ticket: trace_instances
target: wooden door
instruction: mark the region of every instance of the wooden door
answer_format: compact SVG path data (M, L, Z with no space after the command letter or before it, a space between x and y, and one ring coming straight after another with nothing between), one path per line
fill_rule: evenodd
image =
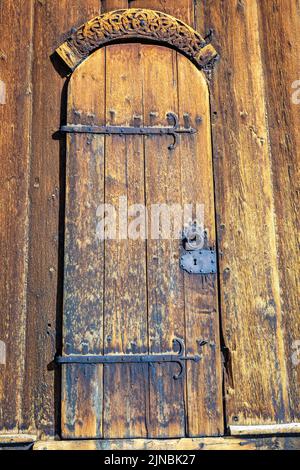
M78 131L67 134L67 175L63 333L63 354L70 362L62 364L62 434L64 438L163 438L217 435L223 433L222 394L217 278L215 274L191 274L180 268L181 239L152 239L149 217L145 219L148 233L146 237L128 238L126 230L117 220L118 239L102 239L98 233L102 203L118 208L123 200L123 210L135 203L150 209L156 204L175 205L202 203L209 247L215 247L215 214L208 87L204 75L184 56L166 47L136 43L110 45L95 52L77 68L71 77L68 92L68 124ZM172 135L148 135L96 134L78 126L168 127L167 114L171 112L178 116L180 128L194 127L196 133L180 133L176 147L172 149ZM201 355L201 361L185 360L182 376L176 379L179 369L178 362L128 363L128 355L177 355L178 340L185 346L185 356L195 357ZM121 363L75 363L74 358L107 356L123 354L126 360Z

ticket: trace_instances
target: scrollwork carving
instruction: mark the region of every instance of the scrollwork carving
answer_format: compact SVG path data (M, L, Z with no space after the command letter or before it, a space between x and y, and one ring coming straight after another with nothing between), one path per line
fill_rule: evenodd
M200 68L209 67L217 59L217 53L211 44L207 44L200 34L183 22L167 14L157 11L145 9L124 9L110 12L96 17L84 24L69 37L56 51L72 70L91 53L98 48L109 43L126 39L130 40L137 39L143 39L151 42L160 43L164 43L175 48L179 51L184 54Z

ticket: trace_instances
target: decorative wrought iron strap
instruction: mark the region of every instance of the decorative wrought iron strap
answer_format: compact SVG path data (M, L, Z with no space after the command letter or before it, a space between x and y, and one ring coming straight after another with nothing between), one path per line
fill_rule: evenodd
M184 344L183 340L177 338L173 340L173 345L179 347L177 354L154 354L144 355L140 354L122 355L113 354L107 355L80 355L58 356L54 357L57 364L72 364L76 363L81 364L112 364L137 363L142 364L146 363L150 364L159 363L167 363L174 362L179 365L180 369L179 373L173 376L174 379L178 379L182 377L186 361L190 360L198 363L202 357L200 355L190 356L184 356Z
M103 14L95 17L72 32L71 36L55 50L58 54L67 65L73 70L94 51L101 47L116 41L125 40L144 40L156 43L168 45L174 48L185 55L201 69L211 68L219 56L213 46L207 42L199 33L183 22L166 13L149 9L133 8L131 9L122 9L109 12Z
M150 126L146 127L140 126L102 126L76 125L65 125L61 127L61 131L67 133L84 133L91 134L114 135L172 135L175 141L167 147L171 150L175 149L178 142L178 134L194 134L198 131L190 126L188 127L180 127L179 124L178 117L175 113L167 113L167 118L175 123L173 126L158 127Z

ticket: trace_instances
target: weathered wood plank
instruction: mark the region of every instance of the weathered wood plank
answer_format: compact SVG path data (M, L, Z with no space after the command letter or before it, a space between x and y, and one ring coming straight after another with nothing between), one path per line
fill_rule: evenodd
M240 426L230 426L229 431L232 436L253 435L270 435L293 434L300 434L300 423L291 423L287 424L281 423L283 424L267 425Z
M104 244L97 236L97 209L104 199L104 136L88 136L79 134L67 135L67 160L65 224L65 263L64 286L64 354L74 354L89 353L100 354L103 348L101 331L103 327L103 292L104 286L103 276ZM105 121L105 51L102 50L92 56L73 73L68 88L68 109L67 120L68 124L97 125L103 125ZM94 330L92 336L90 329L92 325Z
M300 330L299 314L300 310L299 247L299 237L300 231L299 214L300 148L300 103L297 99L297 89L293 87L294 82L299 91L300 84L295 81L300 79L299 75L300 65L300 6L299 1L292 0L283 2L278 0L271 2L259 2L260 16L260 31L264 65L269 131L271 147L271 158L275 207L275 215L277 234L277 246L281 301L283 316L282 326L284 335L285 357L288 376L288 389L290 409L290 420L295 421L300 421L300 356L299 352Z
M116 224L116 239L105 240L105 300L104 353L137 354L148 353L147 324L146 242L142 239L135 240L128 238L130 228L127 224L134 214L127 213L128 208L134 204L144 204L144 156L142 136L112 136L106 138L105 155L105 203L110 204L118 213ZM148 365L126 364L111 364L104 367L104 438L147 437L147 431L148 369ZM139 44L127 44L106 47L106 121L108 125L135 125L134 116L142 118L143 106L142 65Z
M194 24L191 25L195 28L196 32L197 31L205 37L207 32L209 32L205 30L204 5L204 2L201 0L194 0Z
M0 238L1 265L0 274L0 340L2 344L2 351L0 367L0 432L8 431L17 432L22 426L21 410L23 405L28 410L31 404L22 402L25 361L26 309L26 285L28 242L28 194L29 178L31 113L32 107L32 80L31 76L32 60L33 9L31 3L22 0L8 1L0 3L1 46L0 51L0 119L1 125L0 148L0 225L1 229Z
M155 234L153 205L168 205L169 209L176 204L181 207L180 155L179 146L174 150L169 150L168 146L172 143L170 136L148 136L145 141L145 179L147 208L152 209L151 218L150 234L147 245L148 312L150 353L160 353L173 352L173 339L178 338L184 339L184 311L183 274L179 267L179 257L180 241L171 238L172 234L165 234L160 230L160 234ZM167 125L166 114L169 110L178 114L177 72L176 61L176 53L163 47L150 45L143 48L144 75L144 119L145 125ZM180 437L185 435L184 379L174 380L177 365L169 364L156 365L150 368L150 410L149 437ZM162 212L160 219L160 229L166 218Z
M188 355L202 354L202 360L198 363L188 362L187 367L187 398L188 436L213 435L223 433L221 353L220 348L218 299L217 277L213 274L205 277L190 274L185 272L184 277L186 348ZM180 119L188 115L192 126L197 129L197 134L193 136L181 136L180 141L182 204L193 204L194 216L198 218L199 228L206 230L209 247L216 248L214 192L212 161L210 109L208 85L204 76L195 66L184 57L177 54L179 113ZM207 342L202 348L201 341ZM195 213L197 204L199 213Z
M288 398L288 389L283 338L281 301L280 296L271 169L269 155L265 97L260 41L257 2L247 0L243 2L214 0L204 4L206 28L212 28L215 33L213 41L222 58L215 69L211 83L215 175L221 290L221 306L224 341L228 349L226 387L226 403L227 421L229 425L267 424L290 421Z
M193 0L180 0L180 2L177 0L129 0L129 7L134 8L148 8L153 10L157 10L171 15L183 21L192 26L194 22L194 4Z
M126 8L128 8L128 0L100 0L101 2L101 12L104 13L109 11L121 9Z
M240 451L247 450L300 450L300 438L296 437L280 437L258 438L249 438L219 437L217 438L171 439L167 440L147 440L141 439L131 440L127 440L71 441L47 441L45 442L39 441L34 444L33 450L37 451L42 450L147 450L149 451L158 450L236 450Z
M52 361L57 348L61 346L61 287L62 277L61 266L62 252L59 248L59 208L64 199L64 159L65 149L62 143L52 137L59 127L65 116L63 86L63 80L51 62L50 56L74 25L79 25L99 13L99 0L89 0L83 3L77 0L34 1L35 11L34 32L33 105L32 159L30 177L30 222L28 282L27 349L25 379L23 391L22 420L24 429L37 427L41 434L51 435L55 434L55 426L59 421L59 374L54 381L54 370L48 370L48 366ZM61 223L63 218L63 205L60 213Z
M36 441L37 440L37 436L36 435L22 434L1 434L0 437L0 446L10 444L23 444L32 443Z
M234 279L227 288L225 270L223 303L226 307L228 331L224 328L229 347L233 350L240 333L231 336L231 318L245 330L238 353L232 355L233 375L236 379L234 396L241 395L237 407L229 405L228 410L234 416L234 408L246 409L246 422L276 421L280 417L279 408L282 392L280 383L285 383L269 364L276 364L277 354L270 333L278 336L279 326L265 328L261 321L268 322L268 312L272 305L274 282L262 285L264 293L270 284L269 295L259 295L260 282L276 263L272 249L272 264L268 253L265 265L260 262L264 244L271 235L259 227L250 233L257 210L263 212L264 201L257 201L255 194L240 199L230 192L234 186L248 195L253 186L266 185L266 152L263 152L262 175L257 152L253 152L256 128L260 131L263 121L259 103L263 95L260 61L259 35L264 56L273 177L267 178L273 182L277 223L277 246L283 319L290 413L280 415L291 420L299 417L298 399L299 369L290 360L295 352L292 345L299 336L297 328L298 303L295 270L296 224L297 178L299 110L290 100L290 84L298 78L299 42L297 32L299 21L297 2L259 2L262 20L268 24L257 29L256 2L221 2L215 0L201 4L197 11L205 11L205 28L213 27L216 35L214 41L223 57L215 72L213 89L214 103L213 107L215 155L217 161L219 197L226 200L219 213L219 233L228 228L222 246L228 253L222 266L226 270L226 261L234 257L238 259L231 268ZM29 312L27 345L29 349L22 406L19 392L12 392L12 382L19 391L22 387L22 365L19 358L24 349L20 324L24 324L25 240L20 227L26 227L28 144L19 139L28 123L30 92L25 97L29 71L24 64L30 53L17 43L17 38L30 40L28 29L28 2L2 2L0 9L4 44L9 43L13 52L7 53L6 46L1 46L1 79L6 85L6 94L1 93L1 104L18 95L18 120L11 118L13 106L0 104L0 112L4 111L3 122L13 121L19 125L14 130L9 126L3 135L17 137L5 140L5 150L1 155L27 154L23 160L7 160L1 164L6 182L3 206L5 219L2 224L11 240L18 239L17 257L5 246L5 268L2 272L5 280L1 282L1 299L5 302L0 311L6 312L1 321L5 328L5 342L13 346L8 349L9 359L4 376L5 383L0 389L6 397L3 408L6 428L15 430L39 427L41 433L54 434L54 403L53 372L46 369L55 351L55 313L58 259L57 248L59 165L54 157L59 151L58 142L49 138L59 127L60 97L62 82L49 61L49 56L66 31L98 14L99 0L85 2L52 0L48 2L35 1L35 37L33 158L31 176L31 242L28 292ZM162 9L155 2L130 1L131 5ZM259 388L253 399L247 391L258 380ZM20 11L23 21L19 23L21 34L13 28ZM247 222L236 231L234 220L242 220L240 214ZM19 328L7 330L6 325L13 320ZM15 200L19 201L16 212L8 212ZM167 12L181 18L181 13L170 10L165 1ZM10 80L12 68L20 81ZM19 112L27 108L25 121ZM275 401L271 408L269 398L273 394ZM240 273L240 268L247 263L251 265ZM197 18L197 25L202 25L203 18ZM276 311L281 300L276 296ZM233 235L227 234L232 223ZM264 271L254 269L257 263ZM242 306L237 298L245 298ZM245 379L238 382L240 372ZM262 358L256 352L262 348ZM226 163L227 169L223 175L222 170ZM266 208L270 215L270 203ZM233 208L232 218L228 213ZM10 7L13 15L6 11ZM245 343L247 336L251 344Z
M111 43L115 41L122 42L128 38L129 42L133 39L140 39L143 43L146 39L153 43L166 43L167 47L175 48L193 60L200 68L207 67L214 62L217 57L217 53L211 44L207 44L200 34L183 22L170 15L157 11L136 8L108 12L102 15L94 17L79 27L74 29L72 33L56 50L57 55L60 57L67 67L73 70L93 52L104 45ZM109 26L113 24L113 29ZM101 34L97 33L101 30Z

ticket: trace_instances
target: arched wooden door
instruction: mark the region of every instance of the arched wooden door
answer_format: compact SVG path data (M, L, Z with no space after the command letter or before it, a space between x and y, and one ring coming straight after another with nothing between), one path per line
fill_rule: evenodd
M183 55L164 46L136 43L110 45L96 51L76 69L70 79L68 97L67 174L63 332L62 383L62 434L64 438L165 438L219 434L223 432L221 367L216 274L193 274L181 269L182 243L180 239L128 238L126 229L117 221L118 239L102 239L99 235L103 203L112 205L120 213L133 204L145 205L149 211L155 204L178 205L199 203L204 205L204 220L210 246L215 248L215 221L210 119L208 87L204 75ZM167 133L128 133L123 127L165 128L173 125L167 120L168 113L178 116L181 133L177 135L177 145L172 149L174 136ZM185 360L175 362L180 344L184 347ZM151 232L149 215L146 228ZM138 363L137 355L145 357ZM104 126L110 126L105 135ZM194 133L187 131L192 126Z

